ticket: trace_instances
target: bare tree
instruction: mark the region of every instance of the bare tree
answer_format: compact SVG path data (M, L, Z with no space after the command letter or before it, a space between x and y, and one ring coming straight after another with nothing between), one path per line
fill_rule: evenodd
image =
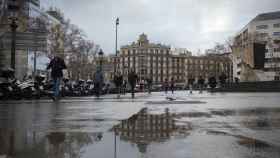
M230 37L225 41L226 49L230 50L230 52L233 52L234 50L234 43L235 45L234 37Z
M216 54L222 54L226 52L226 49L225 44L219 43L217 41L213 49Z
M54 54L58 52L63 53L64 58L68 64L68 75L70 78L75 80L80 79L86 79L91 76L91 72L96 65L93 65L92 62L95 59L99 46L92 41L87 40L85 32L80 28L76 25L72 24L70 20L66 20L63 14L57 9L52 8L49 10L55 10L58 14L58 19L60 19L61 23L54 26L50 29L50 38L49 36L50 46L49 45L50 50L48 56L50 57L54 55Z

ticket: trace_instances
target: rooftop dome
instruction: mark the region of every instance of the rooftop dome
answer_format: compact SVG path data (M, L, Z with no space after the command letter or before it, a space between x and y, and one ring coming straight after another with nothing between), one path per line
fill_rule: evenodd
M139 45L144 45L149 43L149 41L146 34L142 33L139 37L138 41Z

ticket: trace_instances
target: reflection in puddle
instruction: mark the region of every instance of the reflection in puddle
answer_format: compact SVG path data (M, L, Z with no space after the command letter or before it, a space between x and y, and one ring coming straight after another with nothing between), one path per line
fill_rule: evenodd
M251 138L244 137L240 137L242 138L238 141L238 144L243 145L241 146L245 146L249 148L261 149L268 148L272 148L272 146L265 142Z
M280 108L248 108L244 109L233 110L229 109L220 109L218 110L210 109L210 113L212 117L216 116L227 117L235 117L242 118L240 124L241 124L248 128L255 130L266 130L279 129L280 127Z
M103 137L103 133L73 133L57 132L53 132L48 134L44 133L30 132L27 131L21 134L20 131L9 131L0 129L0 157L9 158L13 158L26 157L30 158L37 157L62 158L66 157L77 158L83 157L84 150L88 146L101 141Z
M50 157L55 157L53 158L60 157L70 157L77 158L81 157L84 152L84 148L90 145L100 141L102 140L102 133L91 133L93 134L85 133L66 133L62 132L60 133L54 132L56 133L51 133L47 135L48 141L49 147L48 145L49 153Z
M161 114L149 114L147 108L144 108L126 120L122 120L121 123L113 127L113 129L117 135L120 135L120 139L124 141L128 141L136 144L138 148L141 153L145 153L148 145L155 142L165 142L173 136L181 136L185 137L185 136L189 135L190 128L189 124L181 125L176 125L175 119L175 115L170 114L169 109L165 109L165 113Z
M179 118L186 117L193 118L197 118L204 117L208 118L212 117L211 114L204 112L184 112L176 114L176 117Z
M280 108L248 108L244 109L240 109L236 110L230 109L221 109L217 110L213 109L209 109L212 115L225 116L236 116L234 115L243 116L248 116L252 115L257 116L266 116L272 114L280 114Z
M208 135L223 136L227 136L236 138L236 141L238 145L245 147L248 149L253 150L257 153L257 152L261 152L265 153L270 152L270 154L280 155L280 147L278 146L273 145L261 140L250 137L243 136L241 135L237 135L229 133L222 131L208 130L207 133ZM268 155L267 153L266 155Z
M0 158L20 158L24 157L31 158L77 158L100 157L112 157L114 149L116 157L142 157L137 155L143 155L147 157L162 158L178 157L179 158L191 157L195 158L206 157L212 158L217 157L255 157L270 158L279 157L280 153L279 129L280 125L280 110L276 108L266 108L255 109L251 108L237 109L208 109L204 110L200 109L177 109L173 107L172 112L168 109L163 110L161 106L151 106L157 109L152 111L146 108L131 116L129 112L125 114L125 119L129 115L128 119L122 120L112 128L113 124L115 124L119 117L97 114L96 112L91 115L84 109L63 109L58 112L54 109L55 117L51 117L51 113L44 117L40 113L31 118L26 116L26 120L36 120L27 124L21 124L16 126L7 119L1 121L0 136ZM73 132L74 131L106 131L104 132L89 133ZM44 129L54 131L50 133L37 128L33 124L39 125ZM112 148L114 143L116 148ZM68 131L66 132L57 132L59 131ZM111 127L114 132L110 131Z

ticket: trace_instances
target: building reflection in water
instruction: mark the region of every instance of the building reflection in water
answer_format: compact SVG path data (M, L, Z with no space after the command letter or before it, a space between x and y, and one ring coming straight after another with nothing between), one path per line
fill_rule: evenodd
M168 107L165 109L165 113L161 114L149 114L147 108L143 108L136 114L125 120L122 120L121 123L113 127L113 129L117 135L119 135L121 140L128 141L136 144L138 148L140 153L146 153L148 145L153 142L159 142L161 143L166 141L173 136L181 136L186 137L189 133L190 128L189 124L180 125L176 125L175 117L177 116L170 114Z
M75 158L80 158L84 152L84 149L88 146L92 144L97 143L101 141L103 137L103 133L99 132L95 133L91 133L71 132L70 133L60 132L46 133L28 132L24 135L16 134L16 131L10 130L6 130L0 129L0 158L9 158L30 157L53 158L64 158L68 157Z
M84 152L83 150L88 146L102 140L103 134L101 133L90 133L92 134L86 133L64 133L54 132L56 133L51 133L47 136L48 140L48 144L47 149L48 157L53 158L64 158L68 157L75 158L80 158Z
M0 130L0 157L2 156L3 158L3 156L7 158L11 158L14 157L15 153L15 133L12 131L8 133L4 133L3 130Z

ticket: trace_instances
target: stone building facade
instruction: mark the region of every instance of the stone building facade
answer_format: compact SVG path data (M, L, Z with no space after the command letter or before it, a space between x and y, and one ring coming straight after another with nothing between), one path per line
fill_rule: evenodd
M118 56L119 58L118 68L121 72L123 75L127 76L129 70L133 70L138 74L139 78L143 80L147 78L151 78L155 82L163 82L165 78L171 78L171 74L170 69L172 65L171 55L171 51L169 46L167 46L159 44L150 43L145 34L141 34L137 42L134 42L130 45L125 46L121 47L121 50Z
M236 65L236 69L234 71L234 76L238 78L242 81L266 81L279 79L280 73L280 11L275 12L265 13L258 15L253 19L237 33L234 39L234 47L233 52L235 60L234 64ZM262 67L255 66L256 61L255 57L260 57L258 56L263 56ZM255 44L262 44L266 47L262 49L252 49ZM248 74L253 74L249 77ZM257 52L262 52L261 54Z
M172 51L170 47L165 45L159 44L150 43L146 34L141 34L137 42L133 42L131 45L127 45L122 47L117 59L118 63L118 69L126 78L129 70L134 70L137 74L140 80L144 80L148 78L152 79L154 84L159 84L163 83L166 79L170 81L172 77L177 83L187 83L189 79L198 79L200 75L206 79L212 75L218 78L222 73L227 74L229 81L232 81L232 64L231 60L227 57L220 55L195 56L191 56L190 53L177 53Z
M226 56L219 54L211 54L213 55L199 56L193 56L185 58L184 69L184 78L186 82L190 79L195 79L196 82L200 76L205 79L208 80L208 78L213 76L217 79L223 74L227 75L227 79L228 83L233 81L232 70L232 62L228 56Z

